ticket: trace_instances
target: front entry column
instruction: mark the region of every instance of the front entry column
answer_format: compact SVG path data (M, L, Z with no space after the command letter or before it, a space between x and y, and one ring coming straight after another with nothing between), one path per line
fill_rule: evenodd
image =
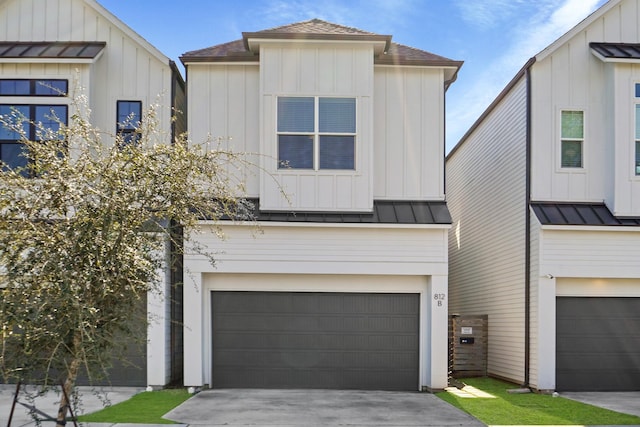
M422 333L427 335L427 347L424 356L427 360L425 368L425 377L422 386L426 388L430 391L438 391L443 389L448 386L448 275L434 275L429 278L428 290L424 296L423 305L426 316L426 323Z

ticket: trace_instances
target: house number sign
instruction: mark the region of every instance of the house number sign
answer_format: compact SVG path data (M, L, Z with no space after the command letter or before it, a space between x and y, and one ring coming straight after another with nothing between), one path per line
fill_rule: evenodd
M446 299L446 294L444 293L437 293L435 294L434 295L434 301L436 301L438 307L440 307L444 306L444 302Z

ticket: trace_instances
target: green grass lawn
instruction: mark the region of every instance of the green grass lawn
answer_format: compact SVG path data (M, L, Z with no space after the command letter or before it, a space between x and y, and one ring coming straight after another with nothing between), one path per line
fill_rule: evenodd
M105 408L99 411L78 417L78 421L83 422L128 423L165 424L174 424L174 422L162 418L162 416L192 396L184 389L167 389L165 390L146 392L142 392L125 401Z
M439 393L437 396L468 413L488 425L623 425L640 424L640 418L632 415L623 414L581 403L560 397L533 393L519 394L510 394L506 390L518 388L515 385L490 378L472 378L460 380L468 386L456 393L456 389Z

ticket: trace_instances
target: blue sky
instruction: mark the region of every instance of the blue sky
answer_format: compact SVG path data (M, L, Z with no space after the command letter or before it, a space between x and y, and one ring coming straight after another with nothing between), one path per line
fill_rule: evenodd
M240 39L242 31L256 31L314 18L318 18L376 33L392 35L393 41L438 54L452 59L465 61L457 80L447 91L447 151L451 149L478 117L529 58L536 54L603 4L606 0L247 0L185 0L178 2L171 0L97 0L103 5L166 55L177 62L181 53Z

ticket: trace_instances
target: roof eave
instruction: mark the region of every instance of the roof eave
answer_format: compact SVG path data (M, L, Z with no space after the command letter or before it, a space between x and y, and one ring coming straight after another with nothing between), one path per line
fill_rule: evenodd
M260 44L265 41L347 41L368 42L373 43L376 54L387 52L390 48L392 36L388 35L364 34L337 34L315 33L275 33L253 32L242 32L243 40L246 50L252 52L259 52Z
M259 64L259 55L236 55L214 56L190 56L184 55L179 57L182 64L186 66L186 65L196 63L230 63L237 64L244 63Z

